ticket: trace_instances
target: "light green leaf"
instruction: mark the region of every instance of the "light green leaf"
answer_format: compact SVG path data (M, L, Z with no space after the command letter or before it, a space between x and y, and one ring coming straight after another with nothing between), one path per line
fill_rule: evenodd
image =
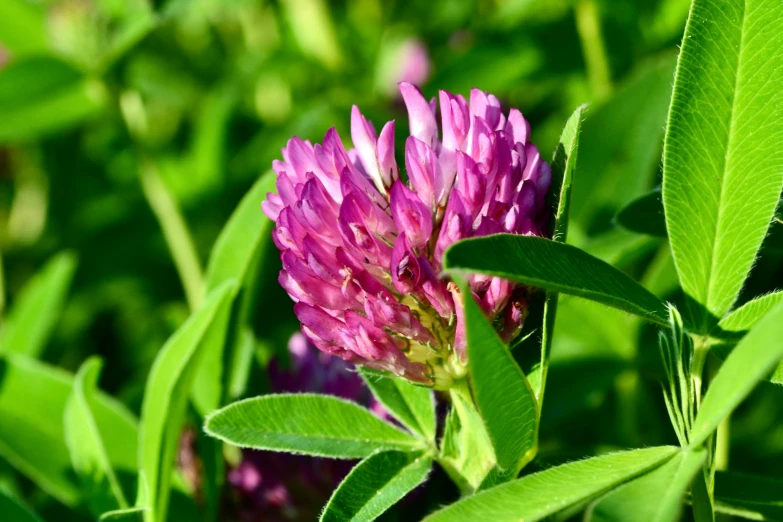
M753 263L774 214L783 186L783 149L777 145L783 140L783 67L783 3L777 0L694 0L688 21L678 63L664 149L663 170L663 198L670 242L683 290L695 302L694 323L705 334L734 302Z
M767 477L734 472L718 471L715 476L715 505L716 511L754 520L783 520L783 499L780 494L783 489L783 481Z
M142 422L139 441L140 445L140 467L147 479L150 493L149 504L152 509L146 516L147 520L154 522L165 520L170 491L170 480L180 433L186 410L188 396L200 357L210 340L220 336L218 331L213 337L211 330L224 327L236 289L235 281L227 281L211 292L200 309L193 314L169 339L157 356L147 381L142 409Z
M17 354L8 354L0 358L0 455L44 490L70 507L80 502L80 488L72 469L71 457L65 442L63 419L67 400L72 391L73 376L64 371ZM137 428L133 418L126 408L113 399L100 393L94 395L93 413L100 432L104 434L104 438L110 463L116 471L135 472Z
M445 254L444 263L447 270L452 273L480 273L496 276L549 291L575 295L638 315L650 321L664 326L668 324L666 308L663 302L619 270L575 247L538 237L506 234L462 240L451 247Z
M0 489L0 512L3 516L3 522L42 522L40 518L32 511L22 503L13 497L1 487Z
M705 451L681 452L662 466L620 487L598 501L590 510L593 515L587 521L598 522L616 522L630 520L643 520L647 522L676 522L682 510L683 498L697 472L701 471L706 455Z
M743 333L751 329L761 318L778 304L783 302L783 291L778 291L753 299L737 309L731 312L720 320L717 327L719 331L718 336L722 333Z
M500 471L513 471L513 476L534 457L537 447L538 409L535 397L525 376L508 349L500 339L472 295L466 280L458 276L454 279L460 286L463 301L469 374L475 401L493 447L496 463Z
M273 224L261 211L261 202L266 199L266 194L275 190L275 172L269 172L260 178L243 198L216 240L206 269L205 284L207 293L229 279L236 279L242 292L239 306L237 323L243 325L246 321L253 296L250 290L254 267L262 254ZM195 381L198 385L193 388L193 399L199 413L204 416L221 406L224 399L224 346L228 345L231 358L237 357L239 337L230 337L223 343L213 343L205 353L198 369Z
M205 424L205 430L209 434L231 444L256 449L296 453L336 458L360 458L382 449L411 451L421 447L421 443L408 434L385 422L357 404L331 396L311 394L279 394L258 397L236 402L210 415Z
M657 447L616 453L562 465L503 484L463 499L427 517L425 522L474 522L478 520L490 520L494 522L534 522L574 505L587 501L642 474L659 466L677 454L679 450L673 447Z
M655 190L637 198L629 203L619 211L615 218L615 220L619 225L627 230L637 233L660 237L667 237L666 225L660 188Z
M15 142L36 139L42 136L80 123L102 109L107 99L105 88L100 82L86 78L78 71L63 61L47 56L34 56L17 60L0 70L0 120L3 124L0 128L0 142Z
M25 0L4 0L0 6L0 42L13 53L21 56L26 54L43 52L48 49L45 5L29 2Z
M90 358L82 365L75 378L73 387L65 407L64 423L66 444L69 449L74 469L81 480L89 506L94 513L99 514L116 508L125 509L128 505L119 482L110 462L102 435L93 413L97 384L102 365L98 358Z
M565 243L567 238L568 224L570 214L572 181L578 158L579 141L582 122L587 106L583 105L577 108L566 123L553 157L552 166L552 187L560 187L558 192L551 190L549 205L554 209L554 219L552 229L552 237L554 241ZM542 402L554 331L557 310L558 294L550 291L546 296L543 321L540 364L527 376L539 402L539 409Z
M383 451L369 456L355 467L334 492L320 517L320 522L369 522L374 520L406 495L410 491L425 481L431 468L432 459L424 454L393 451Z
M359 367L359 372L377 400L401 423L412 431L431 441L435 439L436 423L435 405L433 393L430 389L412 384L401 379L392 377L369 369L365 367Z
M710 384L697 415L689 438L691 447L700 446L713 432L721 421L747 396L758 381L766 376L783 356L783 303L776 306L759 321L731 352Z
M1 351L7 353L18 353L37 358L42 352L51 334L58 322L77 263L77 257L71 252L63 252L54 257L26 284L16 301L3 327Z
M150 507L135 507L126 509L110 511L102 514L98 522L108 522L112 521L125 522L143 522L150 511Z

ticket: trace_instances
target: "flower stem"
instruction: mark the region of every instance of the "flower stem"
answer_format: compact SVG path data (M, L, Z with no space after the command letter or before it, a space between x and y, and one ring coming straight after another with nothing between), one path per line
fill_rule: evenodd
M180 277L189 307L193 311L199 307L203 294L203 273L192 238L184 218L178 208L176 202L161 179L156 166L152 160L143 158L139 173L140 180L144 194L161 227L166 242Z
M599 100L606 98L611 92L612 88L610 71L602 34L598 10L594 0L577 0L575 10L577 30L582 44L582 48L587 68L588 77L594 97Z

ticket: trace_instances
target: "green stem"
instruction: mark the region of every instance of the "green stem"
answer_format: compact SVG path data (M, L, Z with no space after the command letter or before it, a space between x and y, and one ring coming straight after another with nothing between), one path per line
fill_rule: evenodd
M582 48L587 68L588 77L594 96L599 100L606 98L612 91L611 75L602 35L599 13L594 0L577 0L575 10L577 30L582 44Z
M175 201L162 180L155 164L150 159L143 159L139 174L141 185L146 198L161 227L166 242L173 259L181 280L189 307L191 311L199 308L203 295L203 273L190 232L184 219Z
M717 431L713 471L722 471L728 469L730 445L730 416L726 416L719 425Z

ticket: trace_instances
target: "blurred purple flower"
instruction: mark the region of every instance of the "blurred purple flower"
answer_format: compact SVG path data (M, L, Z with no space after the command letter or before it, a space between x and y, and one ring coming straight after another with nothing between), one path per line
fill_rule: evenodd
M236 516L243 522L267 521L272 522L315 520L331 493L350 470L354 463L347 461L315 458L290 454L244 450L241 464L229 471L228 480L233 487L233 502L238 511ZM377 415L388 420L388 414L382 406L374 400L358 374L351 370L350 364L319 351L299 332L291 337L288 347L291 364L284 368L276 358L268 365L271 391L280 393L317 392L337 396L354 401L369 407Z
M322 144L313 144L294 136L283 150L284 161L275 161L278 194L270 194L262 209L276 223L274 238L284 264L278 280L295 302L294 310L307 337L322 351L348 361L390 372L417 383L444 390L466 374L462 298L456 285L441 277L443 252L459 239L503 232L544 236L549 213L545 200L552 173L530 140L530 126L516 108L504 115L497 98L474 88L469 103L462 96L440 91L441 132L439 136L435 99L427 101L416 86L401 82L400 89L409 114L410 134L405 143L404 165L408 183L403 182L394 154L394 121L386 123L379 134L354 105L351 118L351 135L355 149L346 150L335 129L328 130ZM473 294L506 341L519 333L526 314L525 288L497 278L475 275L469 282Z

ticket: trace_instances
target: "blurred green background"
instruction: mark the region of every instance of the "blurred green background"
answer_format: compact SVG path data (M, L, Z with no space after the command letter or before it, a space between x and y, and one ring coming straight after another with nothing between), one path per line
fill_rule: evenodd
M74 372L88 355L100 355L107 362L99 385L138 414L147 375L156 353L200 297L200 278L214 240L244 193L270 165L292 134L317 142L332 125L348 140L350 106L356 103L377 126L397 118L398 148L404 143L406 115L396 90L397 80L417 80L428 97L443 89L467 95L472 86L494 93L507 107L518 107L531 123L533 140L549 158L567 117L578 104L591 103L581 136L569 241L622 268L663 298L676 300L676 276L664 239L624 231L613 218L620 208L659 184L661 148L677 50L689 6L689 0L346 0L166 0L1 0L0 5L0 242L3 282L1 301L12 326L15 307L25 306L24 289L37 280L39 292L50 296L47 329L39 333L40 359ZM606 449L675 442L657 384L662 378L655 333L631 317L592 303L563 298L558 320L538 464L548 464ZM765 383L737 414L739 428L731 431L732 468L783 477L782 390ZM279 351L295 327L289 299L276 285L277 257L273 250L258 279L259 304L253 324L259 355L250 391L264 390L262 364L270 351ZM778 288L783 279L780 224L773 229L741 300ZM23 489L30 486L6 464L0 462L0 480Z

